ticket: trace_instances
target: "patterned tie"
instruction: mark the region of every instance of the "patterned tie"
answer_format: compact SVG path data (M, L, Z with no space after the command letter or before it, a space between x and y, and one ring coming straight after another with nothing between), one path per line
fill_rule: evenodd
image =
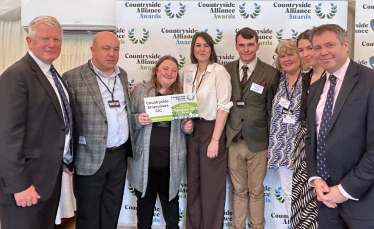
M62 101L63 109L63 115L66 129L66 133L67 135L72 128L72 114L70 106L66 95L64 91L61 83L58 78L57 73L57 72L53 66L52 64L50 70L51 71L53 80L54 80L55 86L57 87L60 97Z
M329 78L330 82L330 86L328 92L326 100L320 125L318 141L317 142L317 171L323 180L327 180L330 176L329 169L326 167L325 148L327 130L330 126L329 120L331 119L334 99L334 95L336 83L336 76L330 74Z
M246 83L248 80L247 72L249 68L245 65L242 66L243 73L243 77L241 81L241 87L244 87Z

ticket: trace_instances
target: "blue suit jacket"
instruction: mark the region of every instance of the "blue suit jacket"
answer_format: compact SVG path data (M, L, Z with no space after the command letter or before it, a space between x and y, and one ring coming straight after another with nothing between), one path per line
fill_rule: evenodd
M336 101L327 134L325 149L326 149L326 163L330 171L332 185L336 185L341 184L345 191L353 197L359 199L359 201L350 200L341 204L344 211L350 216L355 219L368 220L373 218L374 190L374 80L374 70L358 64L351 60ZM310 93L308 99L308 112L306 146L306 154L308 177L317 176L316 167L316 139L317 137L315 119L316 115L316 109L327 77L323 77L310 86Z

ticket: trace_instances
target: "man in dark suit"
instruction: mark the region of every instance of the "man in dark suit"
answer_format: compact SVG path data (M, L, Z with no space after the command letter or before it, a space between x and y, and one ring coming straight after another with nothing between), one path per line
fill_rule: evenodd
M131 114L128 87L128 81L126 72L117 66L120 46L117 38L112 32L101 32L95 36L91 47L92 57L87 63L69 71L63 74L63 79L65 80L75 102L74 114L79 138L75 161L75 174L73 178L74 189L77 202L77 229L116 229L121 207L126 176L127 166L127 156L132 156L131 139Z
M46 16L39 16L31 21L29 25L29 33L26 39L28 44L29 50L25 56L6 70L0 77L0 215L2 229L53 229L58 206L61 188L62 162L67 166L72 160L71 136L72 128L72 119L68 94L51 63L59 56L61 50L62 36L62 31L58 22L54 17ZM67 169L64 170L70 174Z
M326 76L317 81L310 88L310 94L308 104L308 112L306 148L308 177L310 184L315 186L318 200L324 202L319 206L318 221L320 229L370 229L374 228L373 208L374 198L374 70L358 64L348 58L348 43L346 31L337 25L329 24L313 28L311 35L311 41L317 61L327 72Z
M229 63L224 66L231 76L232 92L231 100L234 104L230 111L226 124L227 146L229 148L228 165L233 186L233 191L234 229L239 229L246 228L246 223L248 203L248 197L252 225L254 229L263 229L265 224L264 211L264 191L263 182L265 178L267 169L267 151L269 139L269 129L272 106L272 101L279 83L278 71L274 68L258 59L255 54L259 50L258 35L255 31L249 28L243 28L236 33L236 49L240 55L240 59Z

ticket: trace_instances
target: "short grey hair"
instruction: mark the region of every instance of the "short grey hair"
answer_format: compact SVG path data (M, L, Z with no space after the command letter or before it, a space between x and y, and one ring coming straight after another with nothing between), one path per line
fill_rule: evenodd
M54 27L58 27L61 31L62 32L61 26L60 25L56 18L52 16L41 15L41 16L36 17L29 23L28 30L28 37L32 38L34 37L36 33L36 29L37 25L42 24L46 24L47 26Z
M338 38L342 45L347 39L347 32L343 28L336 24L326 24L316 27L312 27L314 28L310 31L310 35L309 39L311 44L313 45L313 38L314 36L318 36L322 34L327 31L330 31L335 33L337 38Z

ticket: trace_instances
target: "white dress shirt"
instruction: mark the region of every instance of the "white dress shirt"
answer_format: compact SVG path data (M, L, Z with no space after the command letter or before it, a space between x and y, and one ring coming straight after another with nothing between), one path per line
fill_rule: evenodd
M254 60L248 64L246 64L247 68L248 66L247 75L248 81L253 72L255 68L258 61L258 60L256 57L255 60ZM241 82L244 75L244 72L242 68L245 64L242 62L240 58L239 59L239 81Z
M50 70L51 66L51 64L47 64L43 62L39 59L29 50L28 52L30 55L38 65L40 68L42 72L43 72L53 88L58 98L63 116L64 116L62 100L61 101L60 95L54 81L52 77L52 74ZM71 133L69 130L69 132L65 137L65 142L64 151L63 155L65 155L67 152L68 147L69 149L69 145L71 137ZM62 86L68 100L69 102L69 95L66 89L60 79L58 78Z
M197 64L190 65L181 70L181 75L184 93L192 93L196 92L198 111L199 117L203 118L207 120L215 120L216 118L217 110L220 109L229 113L229 111L233 104L230 100L231 96L232 89L231 84L231 79L229 74L223 66L216 63L208 65L206 69L201 75L198 90L196 87L197 83L195 78L198 66Z

